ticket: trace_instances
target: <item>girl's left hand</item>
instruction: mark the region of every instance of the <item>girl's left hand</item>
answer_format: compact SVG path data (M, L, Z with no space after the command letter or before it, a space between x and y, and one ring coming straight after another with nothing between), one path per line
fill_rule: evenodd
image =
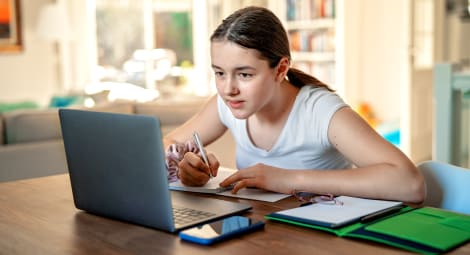
M241 169L221 182L219 186L225 187L235 183L235 185L232 190L232 194L236 194L240 189L249 187L262 189L287 194L291 194L293 189L291 187L291 180L293 180L294 171L291 171L270 166L262 164L257 164L253 166L243 169Z

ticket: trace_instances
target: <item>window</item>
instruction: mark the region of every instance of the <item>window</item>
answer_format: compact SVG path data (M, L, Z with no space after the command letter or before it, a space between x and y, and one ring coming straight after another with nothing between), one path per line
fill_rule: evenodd
M103 82L111 82L126 83L150 90L157 90L161 96L170 96L176 94L194 94L195 88L191 81L195 80L194 69L195 62L194 49L192 0L95 0L96 12L96 32L98 67L97 73L98 79ZM203 84L207 79L199 79L207 92L208 84ZM206 33L199 36L204 36L208 41Z
M433 40L434 34L434 3L430 0L416 0L415 5L413 29L414 35L414 57L415 55L414 64L415 68L431 68L433 64L434 58L433 50L434 48Z

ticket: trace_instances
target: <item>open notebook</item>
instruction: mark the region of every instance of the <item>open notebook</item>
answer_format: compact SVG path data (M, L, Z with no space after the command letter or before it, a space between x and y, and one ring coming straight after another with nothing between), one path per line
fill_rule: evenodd
M402 206L402 202L396 201L391 201L368 199L345 196L340 196L336 198L343 203L340 205L336 205L321 203L316 203L309 205L281 211L270 214L270 216L311 224L335 228L340 227L353 222L361 220L365 216L370 215L374 213L381 212L385 213L388 208L400 208L396 206Z
M204 186L198 187L187 186L183 184L179 180L171 183L169 185L170 190L175 190L192 192L205 193L234 197L246 199L263 201L272 202L276 202L291 195L266 191L258 189L248 188L239 190L237 194L232 194L231 189L233 187L220 187L220 183L238 170L224 167L219 167L218 173L216 177L210 179Z

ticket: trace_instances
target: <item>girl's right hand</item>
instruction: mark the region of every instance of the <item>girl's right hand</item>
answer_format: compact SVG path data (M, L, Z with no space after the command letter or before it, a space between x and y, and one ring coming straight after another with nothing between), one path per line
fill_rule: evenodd
M220 164L214 154L208 153L209 166L206 165L200 156L192 152L187 152L179 163L178 165L179 169L178 173L178 177L184 185L191 186L203 186L209 181L210 177L210 173L216 177Z

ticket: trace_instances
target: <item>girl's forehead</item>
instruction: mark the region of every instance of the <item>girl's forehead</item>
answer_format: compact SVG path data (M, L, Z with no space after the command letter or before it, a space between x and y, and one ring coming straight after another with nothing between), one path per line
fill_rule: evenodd
M244 47L229 41L211 42L211 56L212 64L220 67L229 65L236 65L243 64L258 65L263 63L261 62L268 62L261 58L258 50Z
M257 50L244 47L236 43L229 41L225 40L223 41L216 41L211 43L211 51L218 54L225 54L223 53L230 54L240 54L248 56L252 55L256 57L257 57L259 53L258 52Z

